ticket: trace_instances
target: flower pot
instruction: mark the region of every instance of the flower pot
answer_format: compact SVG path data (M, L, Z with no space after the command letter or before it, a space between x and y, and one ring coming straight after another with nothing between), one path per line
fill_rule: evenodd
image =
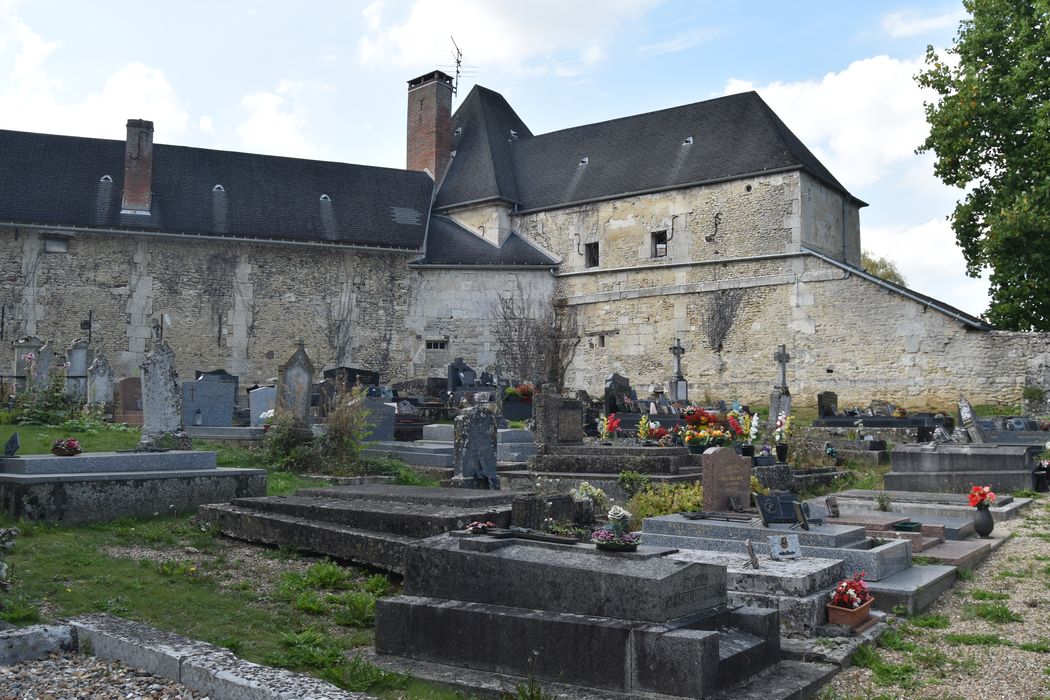
M755 446L750 444L746 445L742 445L740 450L740 454L745 457L754 457L755 453Z
M51 450L52 454L59 456L75 456L81 453L81 451L74 451L62 448L54 447Z
M857 608L845 608L833 605L829 603L826 606L829 624L839 624L854 628L866 621L870 615L870 609L874 601L873 597Z
M778 463L786 463L788 454L788 445L784 444L777 444L775 447L776 455Z
M987 538L992 532L994 528L994 520L987 506L982 507L978 506L974 518L974 528L976 533L983 538Z
M595 542L596 548L603 551L618 552L633 552L637 550L640 544L638 543L600 542Z
M687 445L688 451L692 454L701 454L705 451L706 447L705 445Z

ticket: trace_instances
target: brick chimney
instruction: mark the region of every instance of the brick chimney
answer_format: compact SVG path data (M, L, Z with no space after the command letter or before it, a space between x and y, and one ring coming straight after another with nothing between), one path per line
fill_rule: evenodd
M122 214L130 214L149 215L152 203L152 186L153 122L144 120L130 119L127 123L127 136L125 152L125 162L122 205Z
M452 140L451 107L452 101L452 77L436 70L408 82L407 135L407 150L406 167L410 170L427 170L436 181L442 177L450 159Z

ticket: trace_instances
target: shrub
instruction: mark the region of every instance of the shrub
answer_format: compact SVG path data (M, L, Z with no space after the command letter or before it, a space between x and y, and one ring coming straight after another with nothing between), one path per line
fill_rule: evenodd
M340 625L356 627L370 627L374 622L375 615L376 597L368 591L349 591L338 598L342 605L335 610L334 617L335 622Z
M636 471L626 470L620 472L618 479L618 484L629 498L646 489L650 486L650 478L645 474Z
M628 510L634 514L636 522L648 517L701 510L703 501L703 487L698 483L691 484L661 484L655 487L650 487L632 497L628 505Z
M298 472L307 471L317 456L314 437L310 428L286 416L282 416L275 419L265 436L264 449L269 460L278 468Z
M330 455L337 455L350 462L357 461L372 430L368 418L371 412L366 408L364 401L367 392L361 387L355 387L349 392L341 392L335 397L332 410L327 414L327 430L323 440L323 451Z
M81 408L80 402L67 396L65 384L65 364L54 361L49 368L48 375L43 381L38 382L33 379L35 363L30 352L27 356L26 372L27 377L24 391L17 395L14 410L14 423L23 424L59 425L77 414Z

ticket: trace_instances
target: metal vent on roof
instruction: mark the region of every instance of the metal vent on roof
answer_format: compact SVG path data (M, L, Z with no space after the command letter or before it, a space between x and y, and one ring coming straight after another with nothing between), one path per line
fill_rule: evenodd
M458 127L454 129L453 134L455 136L459 136L462 132L462 127Z
M330 203L331 199L328 194L322 194L320 197L320 201L329 201Z
M106 174L101 177L99 181L101 182L105 182L112 183L113 181L112 177L110 175Z
M220 184L216 184L212 189L213 192L225 192L224 186Z
M509 133L512 140L517 140L518 136L518 132L516 130L512 129L511 129Z
M689 145L693 144L693 138L692 136L688 136L683 140L682 145Z
M580 165L584 165L588 164L589 160L589 158L585 156L586 157L581 158L579 162Z
M398 224L409 225L420 225L422 222L422 215L418 210L407 207L390 207L391 216L394 222Z

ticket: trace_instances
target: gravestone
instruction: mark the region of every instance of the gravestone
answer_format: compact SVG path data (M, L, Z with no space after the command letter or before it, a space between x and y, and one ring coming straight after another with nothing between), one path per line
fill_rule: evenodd
M12 458L17 456L16 454L21 445L20 444L20 435L16 430L5 443L3 456L6 458Z
M671 401L677 401L688 402L688 383L683 376L681 368L681 358L685 353L685 349L681 344L679 338L675 338L676 344L669 349L674 358L674 373L668 384L668 393Z
M39 350L37 354L33 369L33 380L38 389L42 389L46 388L49 378L49 373L52 365L55 359L52 343L48 340Z
M232 425L235 399L236 383L224 379L214 374L206 373L199 373L198 379L192 382L183 382L182 387L182 418L184 425L211 427L228 427Z
M960 421L969 438L970 442L977 443L984 443L985 439L983 431L976 419L975 414L971 405L963 396L959 398L958 405L960 416Z
M87 381L89 354L89 346L87 341L83 339L77 339L67 348L67 357L68 365L66 369L66 395L78 401L84 400L87 395Z
M751 472L750 459L739 456L731 448L716 447L706 450L701 457L702 467L703 507L704 511L729 511L736 510L735 505L750 503L750 482Z
M500 480L496 470L497 430L496 417L483 408L471 407L460 412L456 417L454 423L454 445L452 486L460 488L479 488L500 489Z
M208 381L228 383L232 384L234 389L234 402L236 403L237 392L239 391L239 377L230 373L223 369L218 369L207 371L195 371L195 380L200 380L204 379Z
M346 391L348 391L355 386L377 386L380 382L380 376L378 372L358 368L342 366L324 370L322 374L323 378L328 379L332 379Z
M19 392L24 391L29 372L28 367L31 361L34 366L44 342L35 336L28 336L21 339L14 344L15 358L14 376L16 389Z
M545 385L542 392L533 395L533 419L535 442L540 445L554 445L581 444L583 440L583 404L579 400L564 398L557 394L553 385Z
M477 386L477 373L465 363L462 357L457 357L447 366L447 391L450 393L467 388Z
M275 387L269 386L254 389L248 392L250 417L250 423L252 427L257 427L263 425L265 421L260 418L261 414L274 409L275 405L277 391Z
M305 350L304 342L300 339L296 352L279 368L279 372L274 415L290 417L293 421L300 423L309 423L314 367Z
M134 413L138 414L142 413L143 406L142 401L142 383L140 377L127 377L117 382L117 398L120 405L121 413L126 414Z
M837 401L838 398L836 392L826 391L818 394L817 398L818 414L818 418L836 417L838 412Z
M192 449L190 437L182 431L181 392L178 384L174 351L163 341L159 341L147 354L141 366L142 407L143 419L142 435L139 445L139 449Z
M790 493L775 493L765 496L756 494L755 498L763 523L788 523L793 524L798 522L794 507L795 501L794 496Z
M769 424L771 428L775 425L777 418L780 413L791 415L791 395L787 385L786 375L787 365L791 358L786 349L786 345L780 344L774 355L774 360L779 364L779 375L778 382L771 395L770 403Z
M112 404L114 392L113 381L113 372L104 353L100 350L88 370L87 385L87 401L89 405L108 407Z
M628 405L628 401L633 401L634 397L630 385L630 381L617 373L613 373L606 379L604 393L604 409L606 416L619 412L633 412L633 406Z
M370 430L368 440L379 441L390 441L395 439L395 426L397 409L394 405L374 398L366 397L361 399L365 408L369 413L367 420Z
M515 496L512 505L511 525L536 530L543 530L547 520L555 523L576 522L576 503L570 495L564 494L545 494L527 493Z

